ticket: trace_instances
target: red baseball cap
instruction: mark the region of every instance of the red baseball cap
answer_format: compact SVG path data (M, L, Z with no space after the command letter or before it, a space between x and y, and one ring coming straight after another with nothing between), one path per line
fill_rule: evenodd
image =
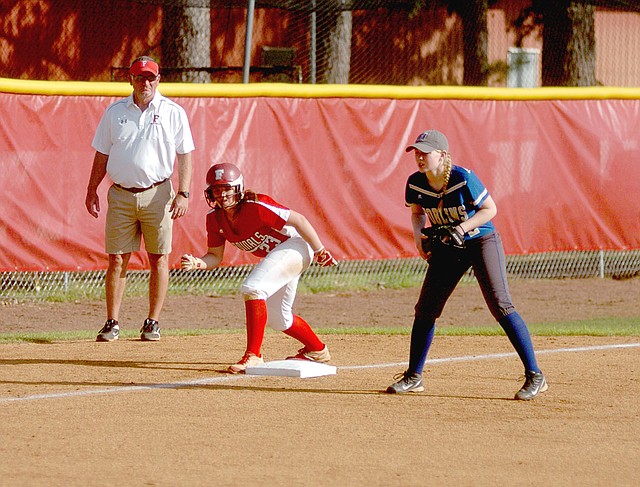
M135 76L140 75L144 73L148 73L154 75L159 75L159 67L157 63L152 60L145 60L139 60L133 63L130 68L130 74Z

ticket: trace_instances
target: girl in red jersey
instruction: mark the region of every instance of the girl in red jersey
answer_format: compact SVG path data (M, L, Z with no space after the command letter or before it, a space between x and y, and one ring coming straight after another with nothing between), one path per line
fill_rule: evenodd
M304 346L297 354L287 358L326 362L330 360L328 348L317 336L306 321L291 312L300 276L315 259L322 267L336 265L336 261L324 247L315 230L304 216L274 201L271 197L244 189L243 177L239 169L233 164L223 163L212 166L207 173L205 197L212 210L207 214L208 251L201 259L186 253L181 259L181 267L185 270L214 268L222 263L226 241L242 250L263 258L253 269L244 281L241 288L245 304L247 339L246 351L241 360L227 369L228 373L243 373L247 367L263 363L261 348L267 323L274 329L279 330L301 342Z

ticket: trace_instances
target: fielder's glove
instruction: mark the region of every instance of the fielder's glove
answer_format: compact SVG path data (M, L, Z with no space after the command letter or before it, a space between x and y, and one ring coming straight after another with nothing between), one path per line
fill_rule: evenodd
M464 235L459 232L456 226L450 225L445 225L437 228L437 235L441 243L447 246L452 247L458 249L463 249L465 245Z
M207 265L202 259L195 257L190 254L184 254L181 258L181 269L188 271L199 269L206 269Z
M338 265L336 259L331 255L329 251L322 247L322 248L314 252L314 258L317 263L322 267L326 267Z
M440 226L433 226L422 229L422 232L425 237L422 240L422 246L425 253L433 251L435 245L442 245L449 248L460 249L465 249L465 244L464 235L460 233L453 225L444 225Z

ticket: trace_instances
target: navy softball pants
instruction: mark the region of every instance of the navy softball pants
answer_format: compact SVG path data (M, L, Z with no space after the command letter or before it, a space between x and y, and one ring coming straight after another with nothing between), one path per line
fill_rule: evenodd
M467 242L464 250L444 248L436 248L432 255L415 310L415 316L412 330L409 372L421 373L435 332L435 322L441 315L447 301L462 277L471 266L490 312L502 327L513 345L527 370L539 371L536 360L529 332L524 321L516 311L511 299L507 281L505 257L501 239L497 231Z

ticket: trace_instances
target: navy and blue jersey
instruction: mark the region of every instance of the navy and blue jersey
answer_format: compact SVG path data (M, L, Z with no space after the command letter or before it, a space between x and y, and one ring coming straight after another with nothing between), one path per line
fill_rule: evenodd
M459 166L453 165L448 185L444 192L436 192L429 185L426 174L419 172L415 172L408 178L405 190L405 204L409 206L415 203L423 208L432 226L449 225L456 225L467 220L475 214L489 195L487 189L473 171ZM464 235L466 240L476 238L495 231L494 224L490 221Z

